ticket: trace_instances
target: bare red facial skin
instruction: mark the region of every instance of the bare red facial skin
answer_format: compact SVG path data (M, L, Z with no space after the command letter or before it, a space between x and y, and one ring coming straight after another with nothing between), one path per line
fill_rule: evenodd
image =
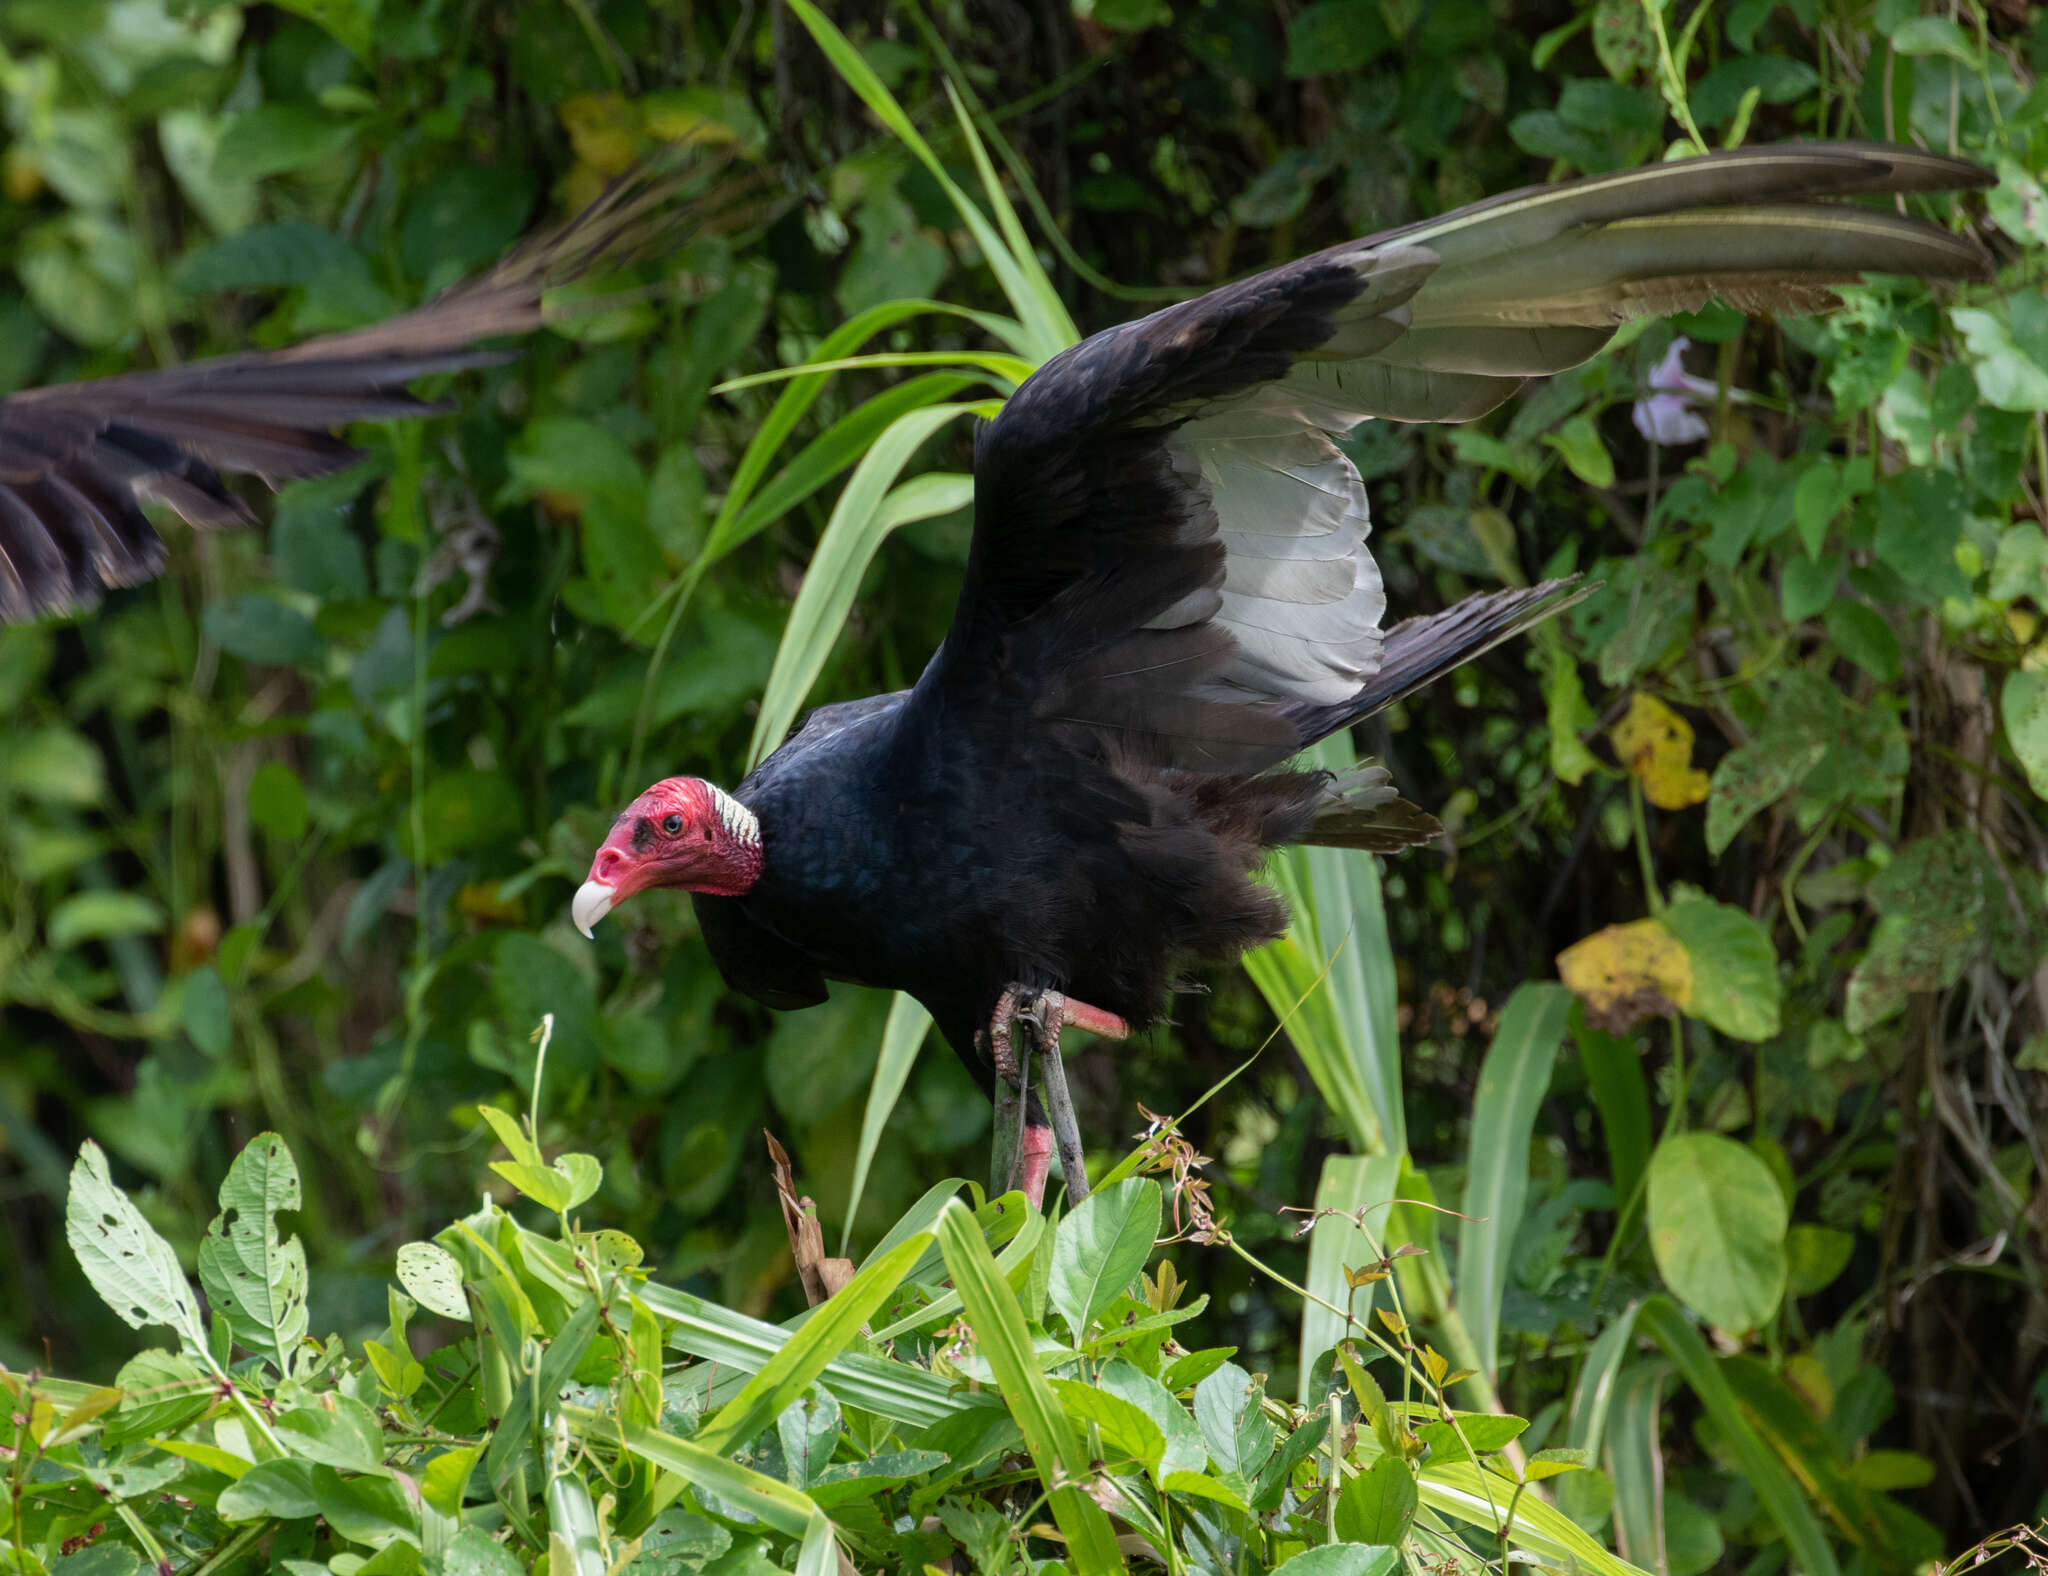
M654 887L668 887L715 895L743 895L759 878L764 858L760 830L753 815L720 789L702 779L681 777L659 781L639 796L616 820L611 832L594 857L587 880L577 894L572 911L578 927L588 936L597 920L634 893Z

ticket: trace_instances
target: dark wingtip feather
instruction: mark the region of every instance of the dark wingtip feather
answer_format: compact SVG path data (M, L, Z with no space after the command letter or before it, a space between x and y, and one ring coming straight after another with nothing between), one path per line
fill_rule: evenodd
M1380 670L1351 700L1330 706L1292 706L1287 713L1299 729L1304 746L1374 714L1590 595L1598 586L1575 576L1468 598L1442 612L1406 620L1388 631Z

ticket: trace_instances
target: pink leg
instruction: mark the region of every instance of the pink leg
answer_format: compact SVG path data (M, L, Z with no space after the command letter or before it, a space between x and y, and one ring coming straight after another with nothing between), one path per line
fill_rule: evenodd
M1019 1156L1020 1186L1033 1208L1042 1210L1053 1150L1053 1134L1049 1127L1034 1126L1027 1123L1024 1128L1022 1148Z

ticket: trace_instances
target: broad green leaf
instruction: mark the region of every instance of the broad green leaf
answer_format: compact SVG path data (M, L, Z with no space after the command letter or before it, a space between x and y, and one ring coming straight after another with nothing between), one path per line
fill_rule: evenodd
M1784 1294L1787 1270L1784 1243L1788 1220L1785 1195L1761 1158L1735 1141L1715 1134L1694 1132L1674 1135L1658 1145L1649 1167L1648 1210L1653 1255L1667 1284L1688 1305L1709 1321L1737 1333L1766 1322Z
M1356 1542L1338 1542L1306 1550L1282 1562L1275 1570L1295 1576L1390 1576L1401 1567L1400 1550L1396 1547L1372 1545Z
M334 120L303 104L268 103L240 112L224 131L213 162L214 175L221 180L250 181L333 161L353 143L357 128L346 122Z
M180 1026L204 1054L216 1060L226 1055L231 1047L233 1031L232 1007L226 987L217 969L210 965L196 969L185 977L178 1002Z
M1123 1358L1115 1358L1103 1366L1096 1381L1103 1391L1116 1396L1138 1408L1159 1428L1163 1441L1162 1455L1153 1477L1163 1485L1166 1478L1180 1471L1200 1472L1207 1466L1208 1454L1199 1429L1188 1409L1166 1386Z
M97 803L105 792L105 770L99 749L82 735L57 726L30 730L11 726L9 750L0 762L0 784L29 798L48 803L83 806Z
M1575 476L1588 485L1597 488L1612 488L1616 479L1614 463L1591 417L1583 413L1569 419L1557 432L1545 435L1541 441L1559 452Z
M1860 601L1839 599L1829 604L1823 619L1829 637L1843 654L1879 681L1889 683L1900 677L1902 660L1897 637L1891 625L1879 611Z
M341 1477L331 1466L315 1465L310 1476L319 1514L340 1536L378 1549L395 1540L416 1544L419 1538L419 1519L416 1502L399 1483L390 1477L370 1476Z
M248 812L252 822L267 833L287 841L295 841L304 836L308 823L306 796L298 775L283 761L264 762L251 777L247 795Z
M1451 1421L1417 1422L1416 1433L1429 1449L1431 1462L1472 1458L1465 1452L1468 1444L1472 1453L1486 1455L1499 1451L1523 1433L1528 1426L1527 1419L1504 1414L1456 1413L1454 1427Z
M354 1472L376 1472L382 1469L384 1446L376 1415L364 1404L345 1395L329 1394L277 1417L273 1426L278 1438L295 1457Z
M1978 48L1957 22L1949 18L1930 16L1911 16L1893 29L1890 35L1891 46L1901 54L1917 56L1937 55L1952 59L1973 72L1984 70L1984 59Z
M1470 1143L1461 1212L1467 1219L1460 1234L1457 1286L1460 1311L1475 1343L1483 1370L1491 1375L1496 1366L1500 1313L1528 1190L1529 1148L1539 1107L1548 1089L1557 1053L1572 1007L1571 993L1559 984L1524 984L1509 998L1482 1064L1472 1110Z
M1690 963L1691 989L1683 1009L1723 1032L1744 1041L1762 1042L1779 1032L1780 977L1777 953L1764 929L1741 909L1704 899L1673 903L1660 918L1664 927L1684 948Z
M52 910L46 926L50 947L60 951L84 942L124 936L154 934L164 930L165 912L155 900L139 893L110 890L93 890L74 894Z
M1270 1457L1278 1438L1276 1427L1263 1413L1263 1386L1236 1363L1225 1362L1196 1386L1193 1410L1211 1460L1217 1471L1251 1481Z
M325 641L307 615L264 593L249 592L212 603L206 608L202 621L207 636L229 654L252 663L273 666L296 665L311 666L319 662L325 651Z
M1143 1408L1115 1393L1080 1380L1056 1379L1049 1381L1054 1393L1076 1428L1086 1433L1092 1426L1101 1448L1091 1447L1091 1454L1103 1457L1115 1471L1130 1463L1144 1467L1148 1473L1158 1473L1165 1456L1165 1431Z
M1397 45L1378 7L1354 4L1351 0L1316 0L1292 17L1287 26L1287 50L1284 68L1288 77L1301 78L1358 71Z
M2048 672L2021 669L2007 675L2000 694L2000 713L2008 741L2030 784L2038 798L2048 799Z
M313 1478L318 1464L308 1460L293 1458L257 1463L221 1492L216 1509L224 1521L251 1521L265 1516L287 1521L307 1519L321 1512Z
M72 1170L66 1208L66 1238L84 1273L104 1302L132 1329L160 1323L175 1329L189 1352L204 1353L207 1344L197 1302L172 1248L111 1179L105 1154L96 1143L87 1139Z
M1788 1268L1787 1293L1794 1297L1812 1295L1833 1283L1848 1266L1854 1250L1855 1233L1824 1226L1803 1223L1792 1225L1788 1230L1785 1243Z
M1800 785L1826 752L1826 741L1818 738L1790 738L1780 731L1767 728L1750 742L1729 752L1716 767L1712 776L1706 823L1706 841L1709 852L1719 856L1749 819Z
M1130 1178L1090 1194L1058 1224L1052 1249L1050 1298L1077 1341L1087 1334L1103 1311L1122 1294L1150 1258L1164 1210L1160 1184L1148 1178Z
M137 1354L121 1367L117 1381L126 1398L113 1415L102 1422L102 1439L112 1446L153 1435L172 1435L203 1414L211 1404L211 1381L191 1358L154 1347Z
M303 1207L300 1178L288 1147L278 1135L264 1132L251 1141L234 1160L218 1194L222 1212L210 1225L197 1250L200 1279L214 1313L225 1317L236 1342L273 1363L281 1375L292 1372L292 1354L307 1332L308 1273L304 1249L297 1236L281 1239L277 1213Z
M1404 1540L1420 1501L1414 1473L1406 1461L1395 1455L1383 1454L1343 1488L1336 1510L1336 1533L1341 1539L1358 1544L1397 1546Z
M465 1526L452 1539L442 1557L441 1576L525 1576L525 1569L504 1545L479 1526Z

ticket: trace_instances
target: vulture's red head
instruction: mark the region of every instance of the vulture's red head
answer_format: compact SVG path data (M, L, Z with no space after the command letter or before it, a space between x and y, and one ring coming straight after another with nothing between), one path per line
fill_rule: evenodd
M680 888L699 893L733 896L745 893L759 877L763 859L761 831L755 815L725 791L701 779L682 777L664 780L650 787L619 816L571 904L573 921L586 936L611 909L636 892L655 887Z

